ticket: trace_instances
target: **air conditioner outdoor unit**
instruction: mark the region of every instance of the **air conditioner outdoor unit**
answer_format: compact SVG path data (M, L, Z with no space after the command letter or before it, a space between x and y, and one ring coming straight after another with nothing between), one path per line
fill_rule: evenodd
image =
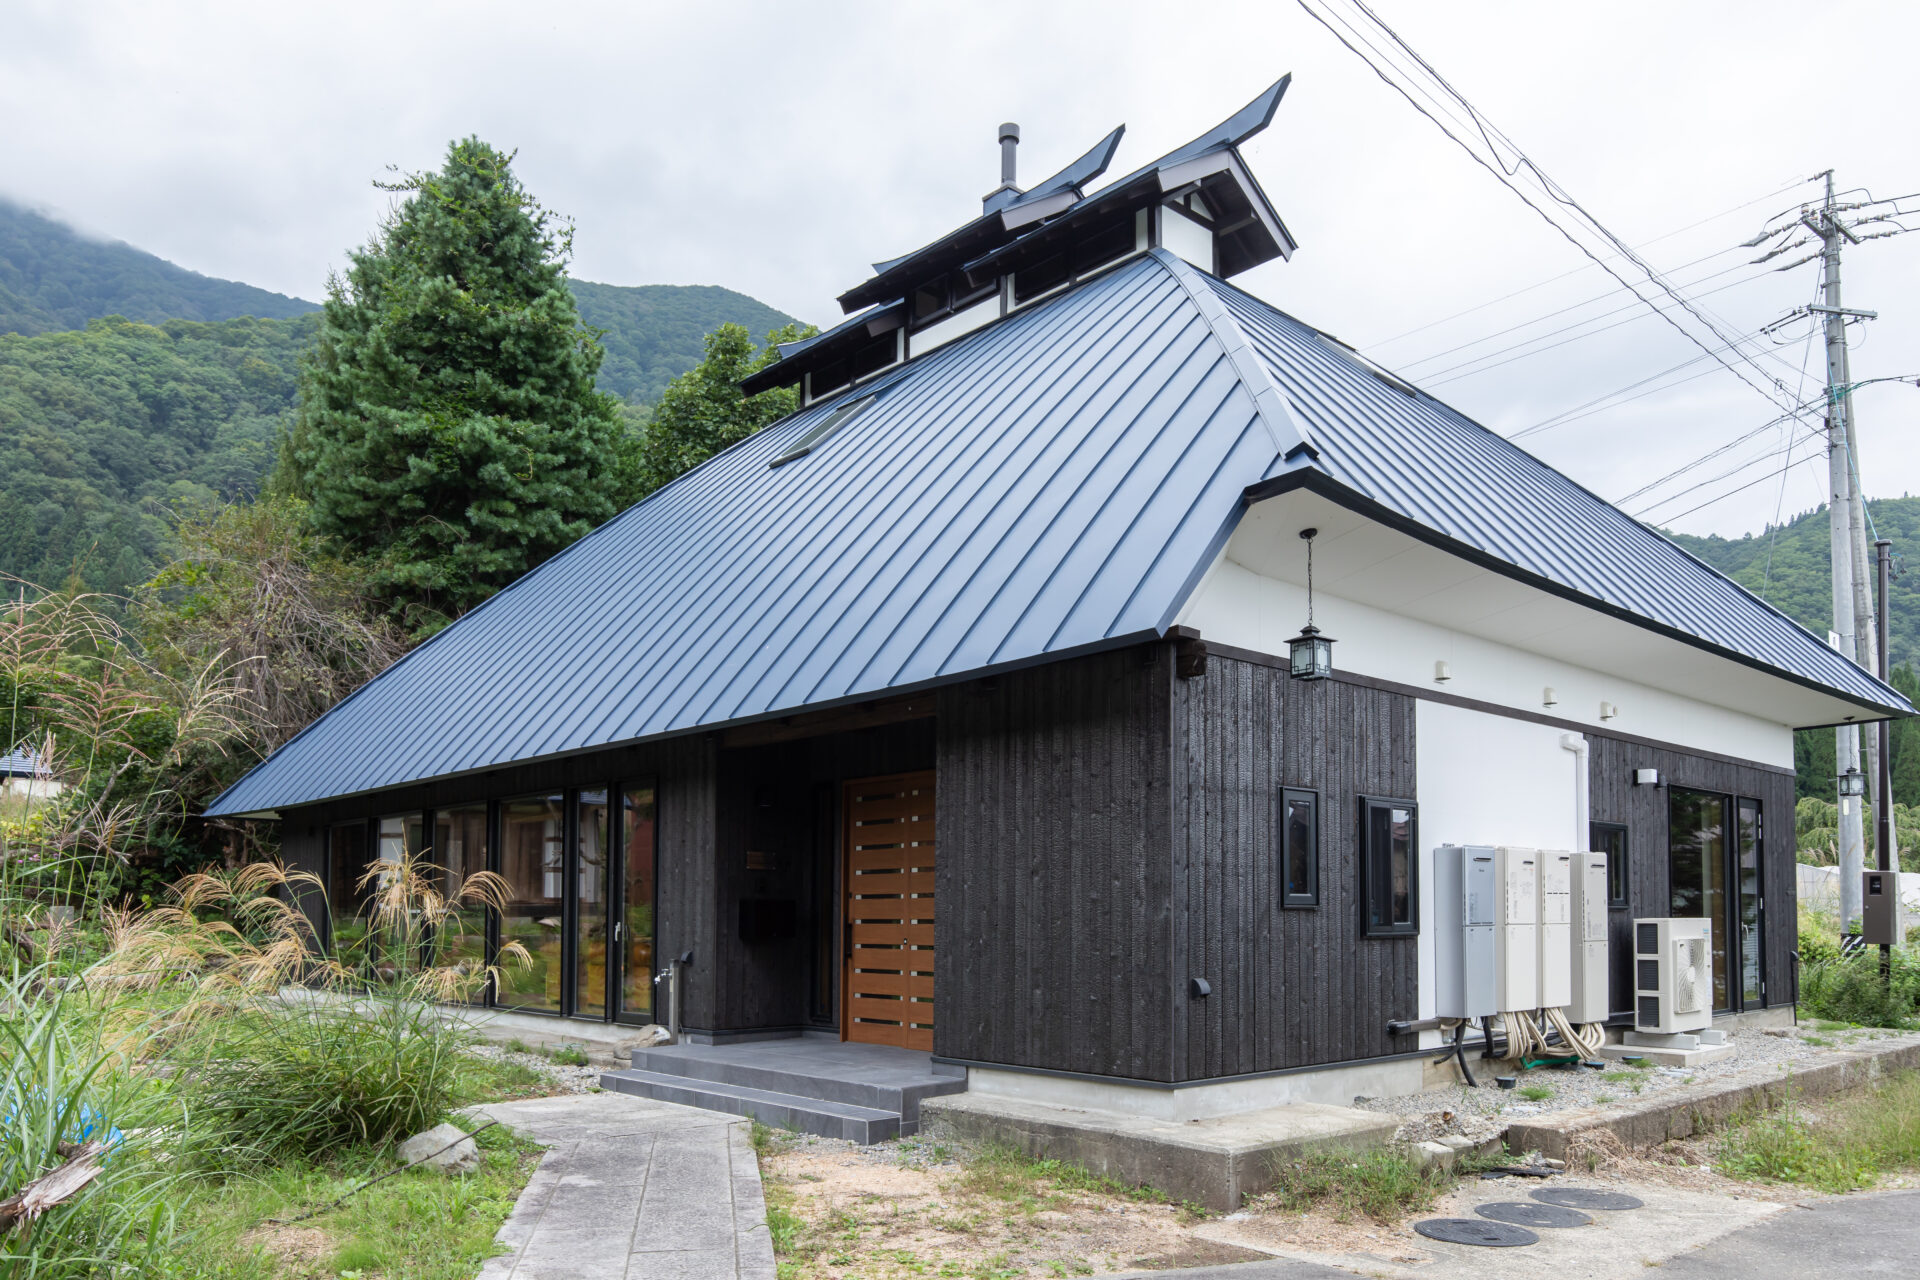
M1635 920L1635 1027L1637 1031L1665 1034L1692 1032L1712 1026L1713 990L1711 921L1704 918L1652 918Z

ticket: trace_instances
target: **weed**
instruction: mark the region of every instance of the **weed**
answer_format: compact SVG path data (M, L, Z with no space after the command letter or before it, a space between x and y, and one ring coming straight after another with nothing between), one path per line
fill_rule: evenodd
M806 1223L792 1209L792 1195L770 1185L765 1188L766 1218L771 1244L777 1258L793 1253L804 1233Z
M589 1065L588 1055L582 1046L571 1044L563 1044L549 1049L546 1056L556 1064L565 1066L582 1067Z
M514 1038L507 1041L504 1046L505 1050L512 1053L528 1055L534 1052L526 1042L518 1038Z
M749 1139L751 1147L760 1159L766 1159L778 1150L778 1139L774 1130L756 1118L750 1120Z
M1872 1185L1884 1171L1920 1168L1920 1073L1906 1072L1892 1076L1873 1087L1828 1104L1818 1119L1804 1114L1792 1100L1774 1112L1745 1116L1729 1130L1716 1152L1721 1169L1735 1176L1759 1180L1798 1183L1836 1192Z
M1805 1035L1801 1037L1804 1043L1819 1047L1829 1047L1833 1045L1834 1041L1828 1038L1814 1035Z
M1383 1224L1393 1224L1409 1213L1429 1207L1452 1179L1436 1167L1423 1167L1411 1157L1385 1147L1358 1152L1333 1150L1308 1151L1292 1159L1276 1159L1273 1170L1280 1204L1290 1212L1302 1212L1317 1204L1330 1204L1338 1221L1348 1222L1358 1213Z
M1023 1274L1023 1269L1016 1264L1009 1253L1001 1252L980 1261L968 1274L975 1280L1015 1280Z
M1647 1072L1654 1069L1654 1063L1643 1057L1622 1060L1622 1066L1630 1071Z
M1531 1084L1521 1088L1517 1092L1520 1098L1527 1101L1544 1101L1554 1096L1554 1092L1551 1087L1540 1084Z

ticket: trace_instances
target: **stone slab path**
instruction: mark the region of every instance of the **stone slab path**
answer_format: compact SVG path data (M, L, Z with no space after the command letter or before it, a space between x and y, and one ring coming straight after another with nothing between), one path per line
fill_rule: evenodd
M613 1092L489 1104L472 1111L549 1148L496 1239L512 1251L487 1261L480 1280L774 1280L775 1271L757 1162L748 1139L748 1121L731 1116Z

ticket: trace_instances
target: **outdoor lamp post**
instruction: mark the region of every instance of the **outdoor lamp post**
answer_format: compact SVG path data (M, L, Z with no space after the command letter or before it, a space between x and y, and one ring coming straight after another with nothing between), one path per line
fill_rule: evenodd
M1334 640L1321 634L1313 622L1312 553L1317 527L1300 530L1300 537L1307 542L1307 575L1308 619L1300 634L1289 642L1289 667L1292 678L1306 680L1324 679L1332 673L1331 648Z

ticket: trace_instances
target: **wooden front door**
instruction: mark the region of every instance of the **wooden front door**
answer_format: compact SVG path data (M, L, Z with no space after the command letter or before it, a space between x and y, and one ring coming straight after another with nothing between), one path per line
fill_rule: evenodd
M932 1051L935 879L934 772L928 771L849 781L843 793L846 948L842 1025L845 1040Z

